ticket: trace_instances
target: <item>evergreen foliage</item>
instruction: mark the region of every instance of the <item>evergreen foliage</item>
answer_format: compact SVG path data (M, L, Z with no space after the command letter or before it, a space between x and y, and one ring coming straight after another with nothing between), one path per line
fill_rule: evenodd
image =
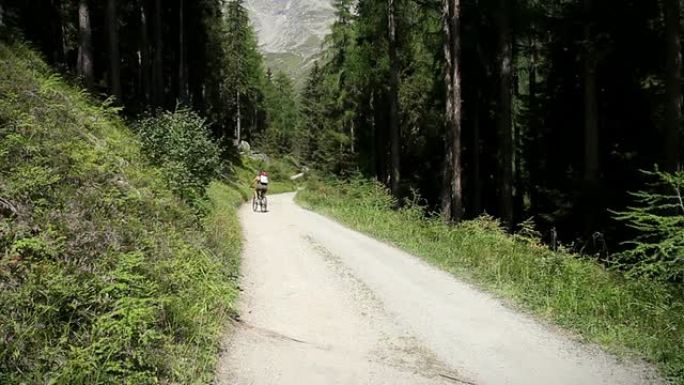
M616 213L615 218L624 223L629 227L637 231L639 235L632 241L626 242L630 249L618 254L616 260L623 268L627 268L630 274L643 275L653 278L679 282L684 281L684 197L684 172L670 173L657 171L646 173L656 180L649 191L640 191L631 194L636 201L636 205L628 207L626 211Z
M669 8L671 1L620 1L588 2L577 0L552 1L464 0L460 2L461 79L462 109L460 158L462 165L463 202L466 216L472 218L486 212L498 217L508 217L512 208L514 224L530 217L546 236L551 232L588 254L605 254L605 248L592 240L599 232L612 252L618 252L629 236L610 216L608 208L621 211L631 203L627 191L639 190L648 180L638 171L659 164L665 171L673 171L672 156L682 144L681 115L673 114L671 106L682 92L675 67L682 53L667 47L679 40L680 29L669 27L663 11L680 12ZM388 35L388 1L361 0L355 3L336 1L337 16L320 57L301 93L302 125L308 145L303 158L324 170L341 174L357 170L390 186L391 65ZM449 139L446 128L444 1L396 0L398 92L401 139L400 198L416 190L428 201L428 210L439 211L444 191L451 181L442 179L446 157L445 144ZM501 79L502 49L512 47L510 75ZM501 104L510 98L510 110Z
M300 121L298 101L297 95L292 80L285 74L279 71L275 76L268 80L265 89L265 96L264 103L267 113L267 130L263 133L260 144L270 153L279 155L290 154L298 155L302 153L302 145L303 140L300 128Z
M249 140L257 133L265 130L265 112L262 104L266 73L254 32L243 4L241 0L180 0L166 1L144 0L113 0L114 7L107 7L108 1L83 1L90 16L92 57L94 65L92 92L115 94L112 83L120 84L121 98L114 103L124 106L123 113L132 116L148 111L174 110L178 104L190 108L203 117L217 138L235 138L237 134L238 104L240 108L241 138ZM70 75L77 73L76 55L81 44L78 21L79 1L69 0L28 2L17 0L7 0L3 8L8 28L14 28L14 34L5 34L5 38L13 39L19 33L41 49L49 64L61 69ZM115 83L111 78L111 63L117 63L120 79ZM114 17L113 27L101 28L102 21ZM119 50L107 49L112 44ZM118 53L118 57L111 57L112 52ZM224 151L232 150L230 145Z

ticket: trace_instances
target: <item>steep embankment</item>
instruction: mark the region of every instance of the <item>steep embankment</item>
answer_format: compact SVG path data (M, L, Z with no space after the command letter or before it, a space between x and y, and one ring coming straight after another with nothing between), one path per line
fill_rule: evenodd
M204 220L171 193L158 170L149 166L141 154L138 142L114 111L68 85L27 47L0 45L0 251L0 383L101 384L208 383L213 376L219 336L231 311L236 292L234 282L240 239L233 205L243 198L233 189L215 183L208 191L214 205Z

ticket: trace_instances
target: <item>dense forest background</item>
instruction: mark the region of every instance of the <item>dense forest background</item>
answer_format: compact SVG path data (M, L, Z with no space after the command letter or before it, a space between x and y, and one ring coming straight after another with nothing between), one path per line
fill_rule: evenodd
M205 118L228 154L243 138L276 155L290 154L304 163L332 174L360 173L383 182L399 201L420 199L428 210L454 222L488 213L512 230L530 217L549 243L564 242L577 251L607 258L640 232L615 218L635 202L628 192L647 189L656 177L643 171L677 171L681 163L681 6L678 0L517 0L358 0L334 0L337 16L319 59L299 91L289 76L266 69L242 1L200 0L110 0L98 2L83 0L4 0L1 11L3 26L20 32L43 52L48 61L70 76L78 77L94 94L113 95L128 116L188 106Z
M454 221L490 213L512 228L531 217L550 243L559 239L588 254L608 255L621 249L619 243L636 235L610 213L623 210L635 202L628 192L643 189L655 179L642 170L676 171L681 163L681 14L678 0L558 0L364 1L336 0L337 18L322 56L309 78L301 97L301 151L307 159L336 173L357 169L385 183L399 199L420 194L428 208Z
M1 12L8 37L22 36L40 49L51 64L68 76L77 77L91 92L104 98L114 96L113 103L123 106L126 116L134 117L142 113L155 113L180 107L190 107L206 119L216 137L230 144L230 139L250 139L267 128L266 95L270 93L270 81L247 13L241 1L201 0L197 1L179 0L135 0L125 1L49 0L27 1L5 0ZM224 150L232 151L232 146L225 145Z

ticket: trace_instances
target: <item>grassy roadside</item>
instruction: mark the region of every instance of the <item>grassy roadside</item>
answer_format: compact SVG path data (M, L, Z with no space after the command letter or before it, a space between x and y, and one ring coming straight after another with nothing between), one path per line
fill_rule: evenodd
M618 354L635 354L659 365L665 375L676 384L684 384L684 294L673 287L644 280L627 280L595 263L566 253L552 252L532 236L524 235L511 236L501 231L496 222L488 219L469 221L455 227L447 226L436 219L425 219L420 208L413 206L397 211L390 209L393 205L392 199L382 187L375 183L360 179L355 179L349 182L331 181L310 181L306 189L299 192L296 199L303 206L332 217L356 229L393 244L423 258L437 266L507 299L542 318L555 323L578 334L586 340L597 343Z
M214 182L209 189L208 215L203 218L171 192L160 170L151 166L141 152L139 142L114 110L64 82L32 51L22 45L0 46L0 199L0 341L0 384L199 384L212 382L221 337L237 296L235 281L241 238L234 207L244 198L237 189Z
M262 170L266 170L269 174L270 183L268 193L273 194L296 191L300 183L289 178L299 172L295 164L291 161L284 159L255 160L245 156L242 159L242 164L238 167L233 168L234 179L238 182L232 186L243 192L245 199L251 199L252 193L252 182L255 176Z

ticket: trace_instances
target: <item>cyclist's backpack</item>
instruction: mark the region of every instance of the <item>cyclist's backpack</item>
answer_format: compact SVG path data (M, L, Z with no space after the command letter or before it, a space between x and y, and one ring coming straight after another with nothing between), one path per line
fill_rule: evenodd
M269 181L268 180L268 176L266 175L260 175L260 176L259 180L262 185L267 185Z

